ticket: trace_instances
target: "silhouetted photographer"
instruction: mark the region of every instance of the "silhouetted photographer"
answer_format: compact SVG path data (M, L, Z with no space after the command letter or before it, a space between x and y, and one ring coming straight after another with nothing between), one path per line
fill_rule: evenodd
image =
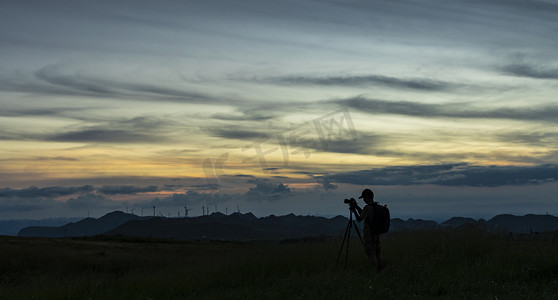
M379 272L384 266L381 259L380 234L387 232L389 230L390 222L390 215L386 205L382 206L378 203L374 201L374 193L369 189L364 189L359 199L362 198L366 204L363 208L359 207L355 199L345 200L345 203L349 204L350 209L354 214L357 221L360 222L364 220L363 233L363 243L366 253L372 264Z

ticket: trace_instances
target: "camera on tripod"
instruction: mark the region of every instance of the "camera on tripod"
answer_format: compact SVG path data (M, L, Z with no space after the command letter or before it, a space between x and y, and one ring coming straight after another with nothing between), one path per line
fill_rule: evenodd
M361 210L354 198L344 199L344 203L349 205L349 210L350 210L348 223L346 229L342 244L338 254L337 263L339 263L341 256L342 251L345 246L345 241L346 243L345 268L347 267L349 248L349 244L351 237L351 229L354 229L358 235L361 243L364 248L364 243L361 235L358 228L355 223L353 219L353 214L357 216Z
M344 203L349 205L349 206L351 209L357 206L358 206L358 205L355 199L353 198L349 198L351 199L344 199Z

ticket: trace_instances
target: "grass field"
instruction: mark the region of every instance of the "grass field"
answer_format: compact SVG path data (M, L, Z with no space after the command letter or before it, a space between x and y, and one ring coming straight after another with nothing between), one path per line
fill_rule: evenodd
M459 231L435 231L391 234L382 238L383 255L388 267L378 274L372 270L358 241L351 241L348 268L335 264L342 240L318 240L310 242L284 243L272 242L250 243L211 242L188 242L167 240L99 237L75 239L52 239L0 237L0 299L281 299L295 298L304 299L396 299L421 298L482 299L558 299L558 241L514 240L473 230Z

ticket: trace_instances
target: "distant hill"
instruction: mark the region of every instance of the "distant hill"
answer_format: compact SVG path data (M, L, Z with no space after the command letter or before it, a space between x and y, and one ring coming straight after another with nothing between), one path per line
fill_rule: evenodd
M342 217L329 219L321 217L287 215L278 217L273 215L262 218L257 218L251 213L246 214L234 213L230 215L226 215L219 213L215 213L208 216L189 218L170 219L166 218L154 218L147 220L127 222L105 233L109 235L117 235L151 237L208 240L253 240L297 238L321 236L343 236L348 220Z
M146 219L148 217L141 217L119 211L115 211L107 214L97 219L91 218L86 218L74 223L72 222L65 225L56 227L50 226L32 226L21 229L18 234L19 236L36 237L64 237L87 236L91 236L101 234L126 222L132 220Z
M298 216L291 214L280 216L271 215L267 217L258 218L251 213L242 214L238 213L227 215L220 213L214 213L210 215L188 218L141 217L119 211L115 211L97 219L87 218L77 222L56 227L50 226L33 226L20 229L19 236L55 237L93 236L101 234L146 237L187 239L198 240L248 240L287 239L326 236L343 236L349 220L343 216L337 216L333 218L310 216ZM391 219L390 232L397 232L443 228L456 228L464 226L474 226L495 231L526 233L558 230L558 218L550 215L527 215L523 216L503 215L498 215L488 221L469 218L455 217L441 223L430 220L412 219L403 220L398 218ZM362 234L362 223L357 222L357 226Z
M487 222L489 226L496 229L510 232L523 233L553 231L558 231L558 218L551 215L536 215L530 214L522 216L516 216L507 214L503 214L494 217Z
M433 229L439 226L437 222L430 220L415 219L411 218L406 221L398 218L393 218L395 219L391 219L390 226L390 232L404 231L423 230L428 230Z
M8 235L13 236L17 235L19 231L23 228L31 226L59 226L82 219L83 218L48 218L46 219L34 220L30 219L10 220L0 220L0 235Z
M472 218L460 217L453 217L439 224L444 227L460 227L466 225L474 224L478 223L478 221Z

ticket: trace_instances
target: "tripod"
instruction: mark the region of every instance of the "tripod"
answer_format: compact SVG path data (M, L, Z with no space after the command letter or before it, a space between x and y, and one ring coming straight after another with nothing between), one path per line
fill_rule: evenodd
M349 245L351 232L351 228L355 229L358 236L362 245L364 246L363 240L354 220L353 219L353 210L349 208L350 212L350 216L346 229L343 241L338 255L337 264L338 264L341 257L341 254L345 244L345 241L347 241L346 247L345 268L347 267L348 256L349 250Z

